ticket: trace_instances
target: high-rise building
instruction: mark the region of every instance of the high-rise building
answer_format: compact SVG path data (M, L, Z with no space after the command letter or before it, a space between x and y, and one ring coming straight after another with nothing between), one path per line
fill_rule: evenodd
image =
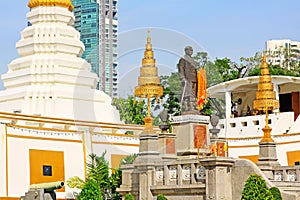
M99 79L97 88L114 97L118 96L118 89L117 64L117 39L118 29L117 6L118 0L72 0L74 7L75 20L74 27L81 33L81 40L85 46L85 51L82 56L85 59L92 65L92 72L94 72L98 75Z
M268 40L266 41L267 59L268 63L275 65L279 65L286 68L290 69L293 65L298 65L300 61L300 42L287 39L284 39L280 40Z

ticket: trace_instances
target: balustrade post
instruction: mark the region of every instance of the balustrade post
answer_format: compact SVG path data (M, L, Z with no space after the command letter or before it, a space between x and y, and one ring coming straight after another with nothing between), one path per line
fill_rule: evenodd
M181 164L178 164L177 167L177 183L178 185L182 185L183 184L182 181L183 181L182 178L183 180L182 175L182 168Z
M169 172L169 167L166 165L164 165L164 185L169 185L169 177L170 179Z
M191 184L195 184L196 182L195 176L196 172L196 163L191 163Z
M286 169L283 169L283 181L288 181L287 169L286 171Z

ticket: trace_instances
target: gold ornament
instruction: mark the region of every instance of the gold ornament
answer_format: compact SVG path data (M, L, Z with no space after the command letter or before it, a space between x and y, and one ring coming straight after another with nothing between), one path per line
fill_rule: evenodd
M268 124L268 111L272 111L279 108L279 102L280 101L276 100L276 96L271 78L266 60L266 56L264 53L263 58L263 60L261 70L260 69L261 74L258 85L258 90L256 93L256 98L253 103L253 105L254 109L265 112L266 114L266 124L264 128L262 129L264 133L264 137L262 138L261 142L274 142L274 141L271 137L271 129Z
M153 98L158 98L162 96L163 94L163 88L160 84L160 78L158 75L158 70L156 66L155 65L154 52L152 51L152 47L150 35L150 30L148 30L148 35L147 40L146 49L144 53L144 57L142 60L142 66L140 69L140 75L138 78L138 86L135 87L134 96L136 97L143 98L147 98L148 108L148 114L145 118L144 120L145 124L145 128L143 132L144 133L153 133L153 128L152 124L153 120L150 114L150 99Z
M30 0L27 7L32 8L40 6L58 6L65 7L69 9L71 12L74 8L74 6L72 4L71 0Z

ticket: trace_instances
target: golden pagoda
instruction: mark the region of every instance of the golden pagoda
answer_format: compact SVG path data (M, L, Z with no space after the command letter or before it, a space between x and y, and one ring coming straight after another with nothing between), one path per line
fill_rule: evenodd
M151 98L155 98L157 99L163 95L163 88L160 84L160 78L158 75L158 69L155 65L154 53L152 49L152 47L150 35L150 30L148 30L148 35L147 40L146 49L144 53L144 57L142 60L142 66L140 69L140 75L138 78L138 86L135 87L134 94L135 97L143 98L147 98L148 108L148 113L144 120L145 124L145 128L143 132L144 133L153 133L153 129L152 124L153 119L150 114L150 100Z
M269 127L268 122L268 111L272 111L279 108L279 102L280 101L276 100L276 95L269 70L266 60L266 56L264 53L263 57L262 66L260 72L261 74L259 78L258 89L256 93L256 98L254 101L253 105L254 109L261 111L266 113L266 124L264 128L262 129L264 133L264 137L262 138L261 142L274 142L274 141L271 137L271 132L272 128Z
M71 12L74 8L72 4L71 0L30 0L27 7L32 8L40 6L59 6L68 8Z

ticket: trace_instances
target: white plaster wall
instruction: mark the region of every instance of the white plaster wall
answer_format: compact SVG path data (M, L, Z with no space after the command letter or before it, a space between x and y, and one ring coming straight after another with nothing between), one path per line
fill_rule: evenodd
M255 115L257 116L238 117L236 118L220 119L220 121L217 128L220 128L220 131L219 136L224 137L244 137L263 136L263 132L262 129L265 125L265 115ZM272 135L277 134L283 134L287 132L293 125L294 121L294 113L292 112L286 112L284 113L270 114L269 117L270 121L271 119L271 124L268 125L273 129L272 131ZM255 125L254 123L255 121L259 121L259 125ZM232 124L235 124L235 127L232 126ZM300 128L297 129L300 130Z
M4 124L0 124L0 196L6 196L6 147L5 126Z
M288 132L293 125L294 123L294 112L285 112L283 113L278 113L277 116L277 121L273 128L272 132L273 136L275 134L284 134ZM300 130L299 128L298 130Z
M229 157L239 158L237 157L241 156L253 155L257 155L259 154L259 150L258 147L251 147L247 148L229 148L228 153Z
M10 137L12 138L8 138L8 155L9 157L8 162L9 172L8 170L9 178L9 192L8 196L13 197L19 197L24 194L28 189L30 183L29 154L29 149L60 151L64 151L64 157L65 161L64 165L65 169L65 181L74 176L78 176L84 180L84 160L83 147L82 143L40 140L28 139L14 138ZM66 194L62 193L57 195L60 198L64 198ZM66 186L66 193L71 190Z
M295 122L292 126L289 131L289 133L299 133L300 131L300 115L299 115L296 120Z

